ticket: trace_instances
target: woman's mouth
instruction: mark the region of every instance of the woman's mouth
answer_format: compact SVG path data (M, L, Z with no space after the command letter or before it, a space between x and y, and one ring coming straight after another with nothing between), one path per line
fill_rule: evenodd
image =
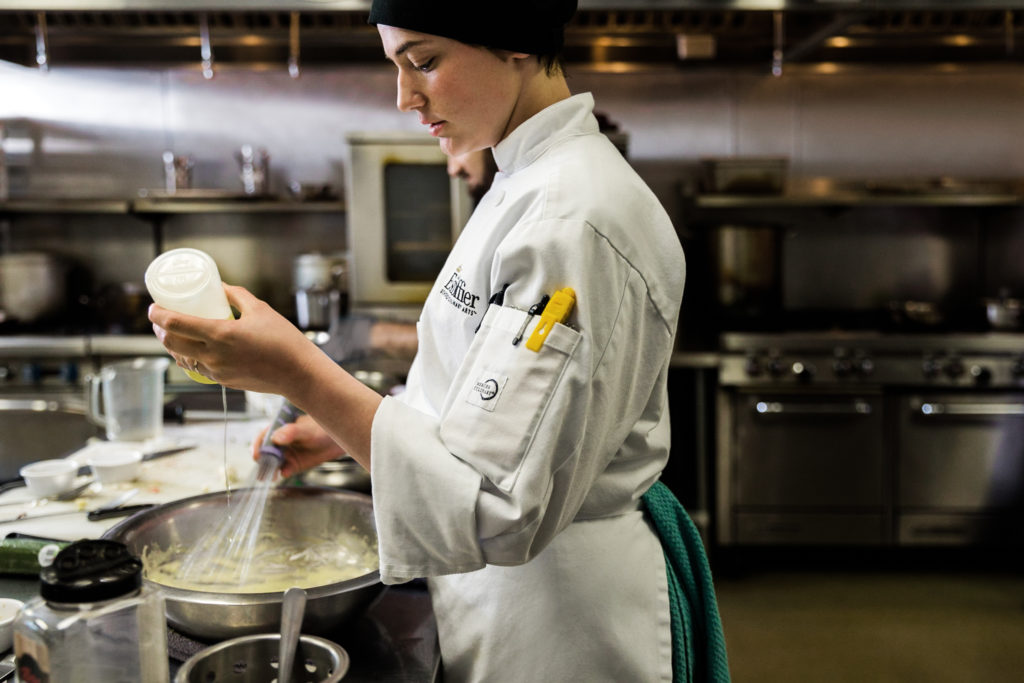
M434 122L428 124L429 131L432 136L437 137L439 136L442 128L446 122L442 120Z

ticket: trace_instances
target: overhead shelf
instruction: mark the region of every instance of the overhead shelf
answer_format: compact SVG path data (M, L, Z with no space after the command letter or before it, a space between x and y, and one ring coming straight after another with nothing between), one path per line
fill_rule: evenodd
M790 208L836 206L879 206L896 207L901 206L970 207L1009 206L1024 205L1024 195L1015 193L977 194L936 193L930 194L896 194L836 192L825 194L740 195L722 194L706 194L693 196L694 207L705 209L766 208Z
M212 199L200 199L143 199L131 201L131 212L138 214L184 214L217 213L337 213L345 211L345 204L341 201L289 201L270 199L240 199L234 200Z
M755 193L703 191L686 197L687 202L695 209L743 209L748 208L774 209L839 207L991 207L1024 205L1024 182L1010 179L984 180L959 179L943 177L926 178L866 180L846 180L824 177L793 177L781 183L785 188L780 192L764 192Z
M0 202L0 213L36 214L41 213L66 213L83 214L87 213L100 214L124 214L129 212L131 202L124 200L68 199L24 199Z
M345 211L345 203L340 200L299 201L270 198L247 198L242 199L214 198L183 198L162 197L131 200L66 199L28 199L0 202L0 214L137 214L141 215L162 214L202 214L219 213L232 214L255 213L340 213Z

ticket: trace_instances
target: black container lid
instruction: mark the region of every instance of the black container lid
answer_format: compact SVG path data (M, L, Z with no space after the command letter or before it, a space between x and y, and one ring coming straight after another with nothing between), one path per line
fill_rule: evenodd
M61 603L85 603L106 601L126 595L140 589L142 582L142 562L130 553L126 545L117 541L88 539L74 542L59 552L52 564L41 571L40 595L44 600Z

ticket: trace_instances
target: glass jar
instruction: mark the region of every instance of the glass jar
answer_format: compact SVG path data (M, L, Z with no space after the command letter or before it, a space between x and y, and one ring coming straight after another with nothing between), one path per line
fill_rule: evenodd
M14 626L14 646L19 680L25 683L166 683L169 677L164 599L159 590L142 583L142 564L122 543L105 540L84 540L70 544L59 553L52 564L41 571L40 596L25 605Z

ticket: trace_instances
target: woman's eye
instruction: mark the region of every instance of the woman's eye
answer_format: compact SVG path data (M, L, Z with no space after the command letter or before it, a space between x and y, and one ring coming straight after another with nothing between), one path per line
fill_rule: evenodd
M435 61L434 58L431 58L420 64L414 64L414 66L417 70L424 71L429 71L433 66Z

